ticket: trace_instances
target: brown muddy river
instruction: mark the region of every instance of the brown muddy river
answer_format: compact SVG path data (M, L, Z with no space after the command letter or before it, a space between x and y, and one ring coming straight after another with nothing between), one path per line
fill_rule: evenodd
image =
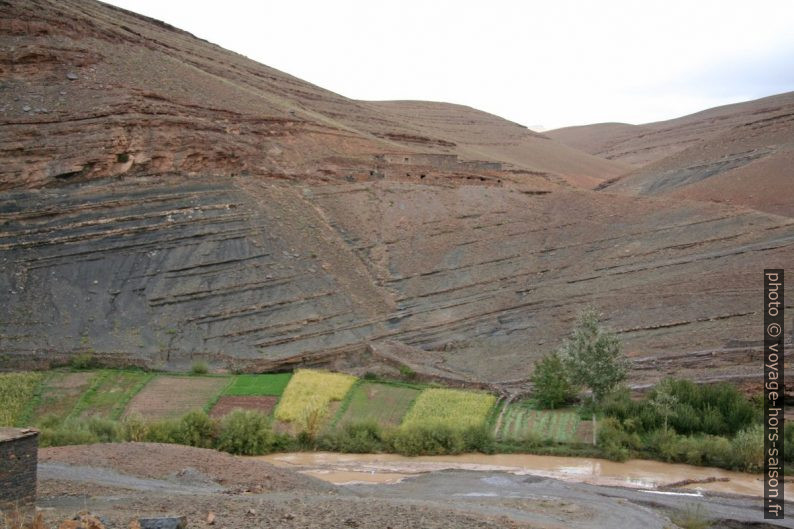
M370 483L392 484L414 475L450 469L489 471L501 471L519 475L535 475L567 481L651 490L685 480L705 480L713 477L721 481L686 485L695 494L700 491L760 496L764 495L761 474L749 474L714 468L640 460L617 462L598 459L515 454L466 454L454 456L431 456L407 457L394 454L346 454L322 452L284 453L257 457L277 466L291 468L335 484ZM787 485L786 493L794 491Z

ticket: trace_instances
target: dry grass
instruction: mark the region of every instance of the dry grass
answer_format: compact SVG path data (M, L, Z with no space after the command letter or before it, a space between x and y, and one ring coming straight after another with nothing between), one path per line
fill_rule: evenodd
M12 515L3 515L2 525L0 525L0 529L48 529L48 528L44 521L42 513L38 513L28 522L25 521L25 517L17 510Z

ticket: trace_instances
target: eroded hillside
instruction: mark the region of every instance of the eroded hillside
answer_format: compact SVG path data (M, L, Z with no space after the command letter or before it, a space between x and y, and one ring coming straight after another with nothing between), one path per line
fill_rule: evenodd
M525 379L537 357L557 347L580 309L588 303L601 309L635 361L632 383L641 384L672 372L705 380L759 375L760 270L784 266L794 258L794 220L729 204L712 204L666 196L640 197L580 189L620 174L627 167L577 151L492 115L456 105L415 102L369 103L350 100L256 63L156 21L93 2L39 0L0 4L3 51L0 187L0 367L49 365L86 351L107 363L185 369L196 359L235 369L266 370L302 365L324 365L366 371L376 365L405 363L427 374L471 382L502 383Z
M105 183L9 194L3 210L2 347L6 358L21 362L63 360L71 354L90 351L106 361L184 368L197 357L230 367L268 369L287 364L321 362L340 354L381 347L456 378L497 382L526 377L534 360L557 345L584 304L599 306L638 362L637 381L675 370L701 377L744 376L757 371L758 274L762 267L783 266L792 259L794 220L741 209L677 201L620 197L575 190L533 194L487 186L442 186L396 182L302 185L238 177L196 180L180 178ZM689 353L709 350L705 360Z
M414 170L392 162L385 167L373 157L389 153L429 153L457 156L463 161L504 161L507 178L514 174L519 181L542 178L564 182L599 182L625 172L625 167L546 140L538 144L536 135L519 127L523 134L491 135L488 148L473 151L456 139L469 126L464 118L447 130L428 128L424 122L382 110L380 105L348 99L223 49L162 23L97 2L27 0L0 5L0 44L5 52L0 68L3 75L0 154L5 162L0 170L0 189L49 186L112 176L135 176L175 172L197 175L223 174L229 176L244 174L305 180L363 179L384 174L393 166L404 178L433 172L445 176L470 176L471 168L438 164ZM512 149L522 145L539 156L502 157L502 149ZM502 132L516 126L494 116L489 117ZM547 149L566 152L565 157L541 154Z

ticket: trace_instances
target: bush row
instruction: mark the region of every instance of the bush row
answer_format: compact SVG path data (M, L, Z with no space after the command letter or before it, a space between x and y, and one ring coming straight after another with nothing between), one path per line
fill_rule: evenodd
M645 399L637 401L631 399L627 390L617 392L605 400L601 410L606 416L615 417L631 432L648 433L664 427L666 417L669 425L679 434L690 435L702 434L724 436L734 436L754 423L760 422L762 408L758 404L745 398L737 388L728 384L698 385L686 380L667 380L663 386L673 399L667 410L653 404L660 386L650 392Z
M615 460L624 460L636 455L641 455L665 461L718 467L748 471L760 471L763 467L763 427L759 424L754 424L739 432L731 439L724 437L705 434L689 435L681 435L670 429L660 429L642 433L627 430L617 418L608 418L600 422L599 444L608 458Z
M350 423L339 429L314 437L304 433L294 437L274 432L271 427L269 418L258 412L247 410L235 410L220 420L212 419L203 411L190 412L178 420L147 422L139 416L131 416L119 421L98 418L70 419L61 423L44 424L41 429L40 446L52 446L106 442L155 442L180 444L204 448L212 448L240 455L258 455L279 451L317 449L353 453L392 452L407 455L435 455L473 452L494 453L494 440L485 426L460 429L441 424L420 424L399 428L384 429L374 422Z
M132 415L119 422L101 418L69 419L60 424L43 425L40 434L40 446L55 446L71 444L86 444L102 442L120 442L127 441L173 443L205 448L213 448L240 455L258 455L290 448L290 438L272 431L268 417L258 412L247 410L236 410L219 420L210 418L205 412L196 410L187 414L180 419L148 422L138 415Z

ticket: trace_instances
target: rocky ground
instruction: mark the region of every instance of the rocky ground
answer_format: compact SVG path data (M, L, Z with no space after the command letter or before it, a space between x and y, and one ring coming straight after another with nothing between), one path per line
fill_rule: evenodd
M714 527L794 527L789 521L778 526L761 524L759 499L721 496L658 495L636 490L571 483L545 478L496 472L441 471L410 478L394 485L352 485L338 487L255 460L238 458L208 450L166 445L133 443L127 444L82 446L42 449L40 457L38 506L49 524L72 516L79 511L92 511L107 521L109 527L126 528L131 520L144 516L186 515L189 527L264 528L352 527L371 528L545 528L560 527L581 528L626 527L671 528L670 516L701 503L708 518L719 521Z

